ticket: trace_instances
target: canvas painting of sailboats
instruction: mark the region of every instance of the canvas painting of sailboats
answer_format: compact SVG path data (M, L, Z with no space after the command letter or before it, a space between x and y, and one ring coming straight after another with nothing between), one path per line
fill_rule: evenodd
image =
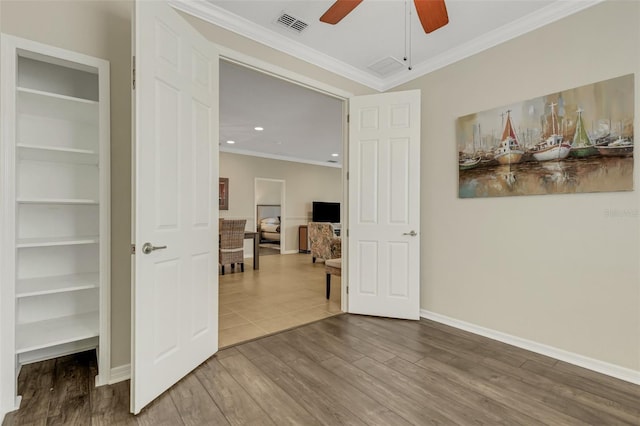
M623 76L547 95L506 106L464 116L457 120L456 131L458 154L459 198L622 191L633 191L634 117L634 74Z

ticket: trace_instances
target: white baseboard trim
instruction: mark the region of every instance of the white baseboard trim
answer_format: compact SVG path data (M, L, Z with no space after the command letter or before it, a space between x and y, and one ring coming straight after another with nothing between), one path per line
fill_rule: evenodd
M280 253L286 255L291 254L298 254L299 252L299 250L286 250Z
M110 372L110 378L108 384L111 385L123 381L130 379L131 373L131 368L130 364L125 364L127 365L123 365L116 367L112 368Z
M525 339L456 319L422 309L420 312L421 317L495 340L514 346L544 355L603 374L622 380L640 385L640 371L634 370L581 355L543 344Z

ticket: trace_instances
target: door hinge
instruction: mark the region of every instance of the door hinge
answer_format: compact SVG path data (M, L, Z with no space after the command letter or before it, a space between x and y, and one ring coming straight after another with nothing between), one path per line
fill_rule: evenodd
M346 294L349 294L349 288L347 285L346 290Z
M350 123L350 114L347 114L347 123Z
M346 175L346 179L349 180L349 172L347 171Z
M136 88L136 58L134 55L132 58L132 87L134 91Z
M131 248L130 253L133 255L135 255L135 244L131 244Z
M349 237L349 229L347 229L346 232L346 236Z

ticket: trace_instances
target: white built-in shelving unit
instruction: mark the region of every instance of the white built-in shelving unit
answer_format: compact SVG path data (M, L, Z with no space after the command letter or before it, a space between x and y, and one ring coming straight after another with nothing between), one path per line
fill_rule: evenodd
M99 368L109 367L110 230L109 161L109 65L106 61L17 38L2 35L2 118L7 127L2 132L2 164L7 166L2 173L2 267L2 305L12 312L2 314L2 336L13 348L13 368L17 375L21 365L89 349L98 349ZM14 300L10 307L6 296Z

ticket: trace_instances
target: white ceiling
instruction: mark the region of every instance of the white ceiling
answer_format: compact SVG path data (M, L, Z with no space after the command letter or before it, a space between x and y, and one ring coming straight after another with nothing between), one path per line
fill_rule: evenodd
M220 61L220 151L339 167L342 162L342 101L326 95L233 63ZM254 127L264 127L263 131L256 131ZM227 140L233 140L235 144L228 144ZM340 154L336 158L331 154Z
M398 0L365 0L336 26L320 22L319 17L333 4L334 0L293 0L285 1L263 0L169 0L174 6L215 24L280 50L380 91L384 91L415 78L601 2L597 0L446 0L450 24L430 34L425 34L418 20L412 1ZM411 14L409 21L411 25L410 37L412 70L402 67L390 74L383 76L367 68L379 60L392 57L402 61L405 49L405 22L405 7ZM277 24L277 18L284 12L307 23L308 27L301 34Z
M425 34L417 18L412 0L365 0L336 26L321 23L318 18L333 4L334 0L168 0L173 6L195 16L380 91L384 91L594 5L604 0L446 0L450 24L430 34ZM342 157L331 157L333 153L342 154L342 104L339 100L258 72L227 62L221 62L221 82L220 150L225 151L332 166L340 166ZM407 52L413 70L404 65L385 76L368 68L375 62L391 57L401 61L409 44ZM300 34L276 23L283 12L309 24ZM405 10L411 29L405 43ZM505 66L517 66L517 58L505 58ZM259 133L253 129L261 125L265 130ZM233 145L226 144L227 139L235 141Z

